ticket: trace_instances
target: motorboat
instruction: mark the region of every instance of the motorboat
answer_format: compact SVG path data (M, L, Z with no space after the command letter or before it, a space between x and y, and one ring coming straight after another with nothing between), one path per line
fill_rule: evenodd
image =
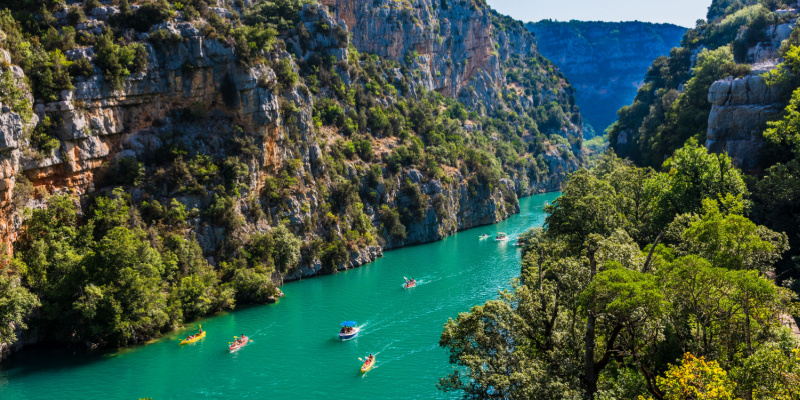
M342 327L338 335L340 340L348 340L356 337L360 331L360 327L358 327L356 321L345 321L340 324L341 328Z

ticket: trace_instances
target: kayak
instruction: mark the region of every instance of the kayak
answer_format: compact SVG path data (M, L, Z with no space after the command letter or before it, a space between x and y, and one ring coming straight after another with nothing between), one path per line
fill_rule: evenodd
M230 352L234 352L245 346L250 340L247 336L242 336L243 341L238 341L238 340L234 342L229 346L229 350Z
M371 362L368 360L363 364L361 368L361 372L364 373L372 369L375 363L375 359L373 358L372 362Z
M407 289L409 288L412 288L416 286L416 281L408 281L402 286Z
M201 333L197 334L194 338L190 339L185 339L180 342L180 345L194 343L206 337L206 331L202 331Z

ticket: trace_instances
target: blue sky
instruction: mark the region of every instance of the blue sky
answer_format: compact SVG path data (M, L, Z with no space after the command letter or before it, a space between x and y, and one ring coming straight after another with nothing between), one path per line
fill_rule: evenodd
M706 12L712 0L487 0L492 7L502 13L523 21L538 21L544 19L551 19L565 21L573 19L595 21L638 21L670 23L687 27L694 27L697 20L705 18Z

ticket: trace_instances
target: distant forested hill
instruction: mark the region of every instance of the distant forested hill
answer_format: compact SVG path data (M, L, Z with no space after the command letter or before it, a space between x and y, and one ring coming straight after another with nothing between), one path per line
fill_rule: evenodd
M584 22L580 21L560 22L545 20L527 24L528 29L538 35L539 51L560 68L577 90L576 100L582 111L584 122L592 126L598 134L616 120L616 112L620 107L631 103L643 81L644 76L653 59L668 54L671 48L678 45L686 29L675 25L637 22ZM586 129L585 136L589 139L592 135L590 129Z

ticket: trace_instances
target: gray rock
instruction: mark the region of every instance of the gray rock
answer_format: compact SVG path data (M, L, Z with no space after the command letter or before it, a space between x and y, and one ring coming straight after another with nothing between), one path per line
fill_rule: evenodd
M764 143L762 133L766 126L766 122L779 114L780 110L778 89L769 87L759 75L749 75L745 77L734 79L730 77L713 83L709 91L708 99L712 106L708 121L707 138L705 145L711 151L716 153L727 152L733 159L736 165L742 169L751 170L757 167L759 154Z

